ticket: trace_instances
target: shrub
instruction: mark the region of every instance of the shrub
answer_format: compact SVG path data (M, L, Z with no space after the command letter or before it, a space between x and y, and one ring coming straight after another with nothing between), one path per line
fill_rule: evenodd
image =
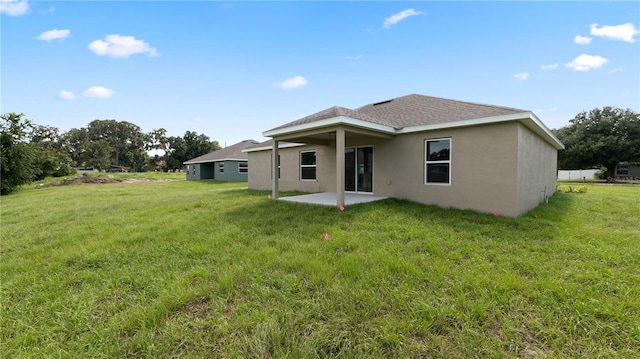
M583 185L572 187L574 186L568 185L561 185L557 187L557 191L559 192L566 193L586 193L587 191L587 186Z
M608 172L607 173L607 168L603 166L595 173L595 178L603 180L606 180Z

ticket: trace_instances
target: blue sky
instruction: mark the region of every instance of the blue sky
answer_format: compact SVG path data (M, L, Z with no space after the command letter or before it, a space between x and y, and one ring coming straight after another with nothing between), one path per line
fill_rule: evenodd
M549 128L564 127L578 112L604 106L613 106L640 111L640 2L269 2L37 1L1 0L1 113L20 112L37 124L56 126L62 131L86 126L93 119L114 119L137 124L146 132L162 127L172 136L182 136L186 130L202 133L227 146L248 138L264 140L261 132L335 105L352 108L412 93L533 110Z

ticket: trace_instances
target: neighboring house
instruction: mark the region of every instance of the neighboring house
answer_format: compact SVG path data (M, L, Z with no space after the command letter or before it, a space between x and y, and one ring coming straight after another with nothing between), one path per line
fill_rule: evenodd
M213 152L207 154L184 162L186 166L187 180L193 180L212 179L220 181L237 182L246 182L249 171L247 153L241 151L251 146L255 146L259 142L249 139Z
M640 179L640 162L621 162L616 165L615 171L615 175L616 179L626 180L629 179L635 180L636 179Z
M391 197L444 207L453 207L516 217L534 208L556 191L557 151L565 147L531 111L431 97L414 94L364 106L354 110L341 107L333 107L264 132L264 137L271 137L273 141L247 149L251 171L247 180L250 189L271 189L273 198L277 198L280 190L336 193L336 206L344 204L344 192Z

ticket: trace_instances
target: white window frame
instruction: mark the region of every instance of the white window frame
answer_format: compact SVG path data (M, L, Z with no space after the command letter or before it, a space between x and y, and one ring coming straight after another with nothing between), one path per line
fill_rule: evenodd
M220 174L224 174L225 170L224 162L219 162L219 167L218 165L219 172Z
M299 154L299 168L300 166L299 175L299 180L302 181L317 181L317 151L315 150L306 150L304 151L300 151ZM313 165L303 165L302 162L302 157L303 153L314 153L315 160ZM315 168L316 172L315 173L315 178L311 179L303 179L302 174L302 169L305 168Z
M240 174L244 174L248 173L248 161L239 161L238 164L238 173ZM244 166L240 166L243 164L244 164Z
M450 186L452 181L452 175L451 177L452 169L452 140L449 136L448 138L442 138L426 139L424 143L424 185L446 186ZM445 140L449 141L449 160L440 160L432 161L428 160L428 142L444 141ZM429 164L448 164L448 183L436 182L428 182L427 174L428 174L427 169Z

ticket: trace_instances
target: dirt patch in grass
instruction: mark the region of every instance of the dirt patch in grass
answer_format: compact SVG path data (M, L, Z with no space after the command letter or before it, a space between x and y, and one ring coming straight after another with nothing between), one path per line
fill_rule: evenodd
M158 182L171 181L169 180L156 180L141 178L126 178L120 179L105 175L94 176L88 175L82 175L84 176L72 177L67 177L60 181L51 182L44 184L37 184L36 189L47 187L70 185L91 184L110 184L115 183L126 184L143 183Z
M193 299L187 302L185 308L185 312L189 315L204 320L208 319L210 315L210 300L206 298L199 298L197 299Z

